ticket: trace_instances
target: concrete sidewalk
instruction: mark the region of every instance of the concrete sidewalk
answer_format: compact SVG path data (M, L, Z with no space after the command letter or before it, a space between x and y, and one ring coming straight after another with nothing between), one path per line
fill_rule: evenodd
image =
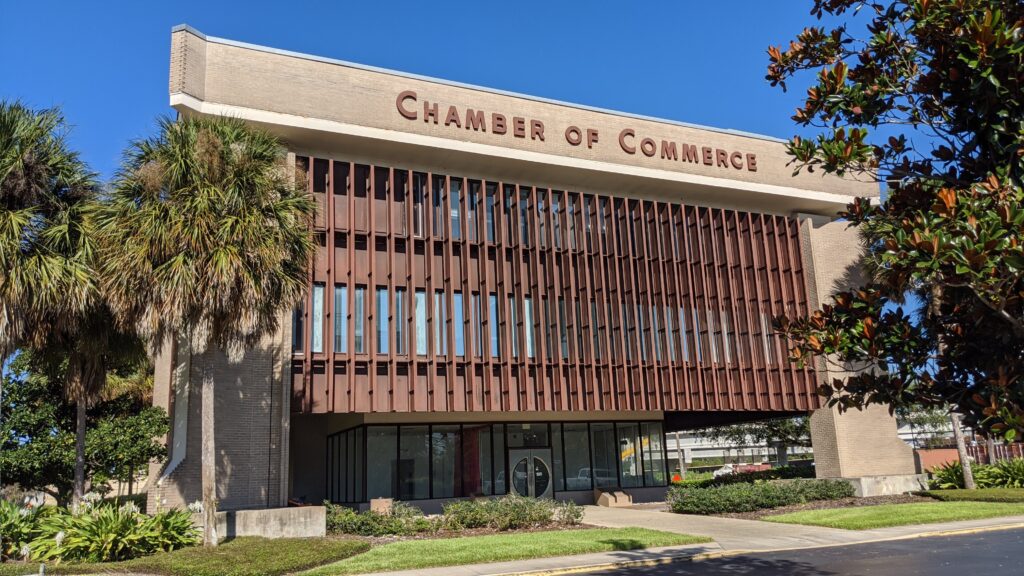
M675 514L653 509L619 509L585 506L585 524L608 527L642 527L659 530L712 537L715 543L590 554L382 573L365 576L502 576L551 575L593 571L629 566L654 565L716 555L836 546L1002 528L1024 527L1024 516L1001 517L988 519L895 527L874 530L854 531L807 526L781 524L750 520Z

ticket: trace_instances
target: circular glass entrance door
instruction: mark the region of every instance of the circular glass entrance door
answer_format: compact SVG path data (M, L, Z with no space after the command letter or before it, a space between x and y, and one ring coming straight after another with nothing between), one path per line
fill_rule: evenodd
M545 460L541 457L535 456L533 459L534 468L533 479L534 496L541 498L550 496L552 485L550 468Z
M514 466L512 474L512 487L515 493L521 496L530 496L530 490L529 459L525 457L519 460Z

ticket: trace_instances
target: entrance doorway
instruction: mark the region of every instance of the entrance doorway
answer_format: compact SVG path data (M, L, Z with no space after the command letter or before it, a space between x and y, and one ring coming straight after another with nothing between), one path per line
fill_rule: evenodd
M510 449L508 468L511 472L510 488L512 492L521 496L541 498L551 498L553 491L553 480L551 462L551 448L532 448L530 449Z

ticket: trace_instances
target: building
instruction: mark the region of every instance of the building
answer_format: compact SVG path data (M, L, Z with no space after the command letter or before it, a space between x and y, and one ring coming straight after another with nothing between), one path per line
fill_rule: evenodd
M414 501L429 509L450 498L508 493L593 501L593 488L626 490L639 500L661 498L667 481L666 431L815 411L815 450L822 475L852 477L913 473L913 461L884 408L842 416L822 408L814 389L825 373L788 364L784 343L770 330L773 315L805 313L856 274L859 249L855 233L831 219L855 196L879 196L875 185L810 173L794 176L781 140L608 111L212 38L184 26L172 31L169 102L181 114L235 115L277 133L290 149L289 160L321 205L315 227L320 246L306 299L280 333L235 359L213 352L192 356L184 346L169 347L157 361L157 401L173 414L170 461L155 470L150 507L176 506L199 499L198 373L211 362L217 376L216 425L221 508L282 507L289 498L363 505L377 496Z

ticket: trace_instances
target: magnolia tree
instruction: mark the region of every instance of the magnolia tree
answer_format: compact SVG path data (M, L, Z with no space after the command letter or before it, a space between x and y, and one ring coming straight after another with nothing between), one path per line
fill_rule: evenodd
M861 231L866 247L867 283L838 295L807 318L778 318L778 329L790 339L792 360L802 364L818 358L867 369L822 385L821 393L842 410L880 402L896 409L953 407L975 429L1012 440L1024 433L1024 244L1024 191L1024 4L1017 0L899 0L895 1L815 0L811 13L833 25L807 28L785 48L770 47L767 80L783 88L794 76L813 75L804 103L792 117L799 126L813 129L814 137L794 137L788 147L796 169L875 179L887 187L884 203L858 198L842 216Z

